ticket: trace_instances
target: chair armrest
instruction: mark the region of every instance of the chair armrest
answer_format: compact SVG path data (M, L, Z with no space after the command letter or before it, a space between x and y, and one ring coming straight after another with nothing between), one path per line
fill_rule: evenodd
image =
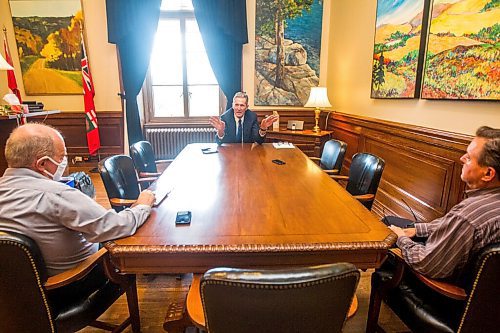
M349 178L348 176L344 175L330 175L331 178L335 180L348 180Z
M89 257L73 268L48 278L44 285L47 290L59 288L69 284L75 281L79 280L86 275L98 264L102 261L107 253L107 249L102 247L99 251L93 254Z
M416 271L412 269L412 272L420 281L433 290L444 296L457 300L464 300L468 297L464 289L458 286L448 282L427 277ZM404 262L400 248L390 249L390 251L400 260Z
M370 201L374 199L375 195L373 194L365 194L363 195L354 195L353 197L359 201L362 202Z
M175 160L171 159L166 159L168 160L156 160L155 163L158 164L172 163Z
M329 175L338 175L340 171L341 170L335 169L329 170L323 169L323 171Z
M206 330L205 317L201 299L200 286L202 274L193 274L193 279L187 296L186 303L186 308L188 315L193 323L199 328Z
M158 177L147 177L145 178L139 178L137 179L139 183L153 182L157 180Z
M136 202L136 200L126 199L114 198L110 198L109 200L111 204L111 205L118 206L130 206Z
M309 157L309 159L318 164L319 164L320 158L316 157Z
M139 179L142 179L148 177L154 177L156 179L162 174L159 172L154 172L156 173L150 172L139 172Z

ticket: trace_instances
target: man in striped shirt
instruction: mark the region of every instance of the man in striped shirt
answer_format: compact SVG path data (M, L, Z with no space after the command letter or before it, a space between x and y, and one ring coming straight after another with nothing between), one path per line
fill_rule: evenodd
M445 278L458 277L469 259L486 245L499 242L500 238L500 130L484 126L478 129L475 137L469 145L466 152L460 159L463 164L461 178L468 185L467 198L456 205L444 216L427 223L416 223L414 228L403 229L396 226L388 227L398 236L397 245L402 251L405 262L415 270L429 277L436 278ZM425 245L412 240L414 236L427 238Z

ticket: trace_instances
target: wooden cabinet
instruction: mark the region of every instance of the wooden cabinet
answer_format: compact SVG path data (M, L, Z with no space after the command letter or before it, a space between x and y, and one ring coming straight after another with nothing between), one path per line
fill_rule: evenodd
M320 157L324 143L331 138L332 131L322 131L317 133L310 130L295 130L295 131L283 129L278 131L267 131L266 142L290 142L303 151L307 155L313 157Z

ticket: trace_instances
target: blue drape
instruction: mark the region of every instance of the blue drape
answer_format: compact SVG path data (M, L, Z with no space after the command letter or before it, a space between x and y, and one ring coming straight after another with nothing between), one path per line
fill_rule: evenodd
M242 48L243 44L248 43L247 20L246 9L246 0L193 0L193 4L196 17L209 60L219 85L227 98L228 102L227 108L230 108L234 94L242 89Z
M137 97L143 84L149 64L150 57L155 33L157 28L160 12L161 0L106 0L107 21L108 29L108 41L117 45L121 67L121 72L124 92L125 92L128 138L130 144L143 140L143 137L137 102Z

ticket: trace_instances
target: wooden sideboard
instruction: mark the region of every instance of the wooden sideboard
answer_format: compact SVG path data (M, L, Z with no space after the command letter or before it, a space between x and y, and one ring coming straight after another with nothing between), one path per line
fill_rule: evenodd
M269 142L291 142L300 149L307 155L311 157L320 157L324 143L331 138L332 131L322 131L317 133L311 130L294 130L281 129L277 131L272 130L267 132L266 141Z

